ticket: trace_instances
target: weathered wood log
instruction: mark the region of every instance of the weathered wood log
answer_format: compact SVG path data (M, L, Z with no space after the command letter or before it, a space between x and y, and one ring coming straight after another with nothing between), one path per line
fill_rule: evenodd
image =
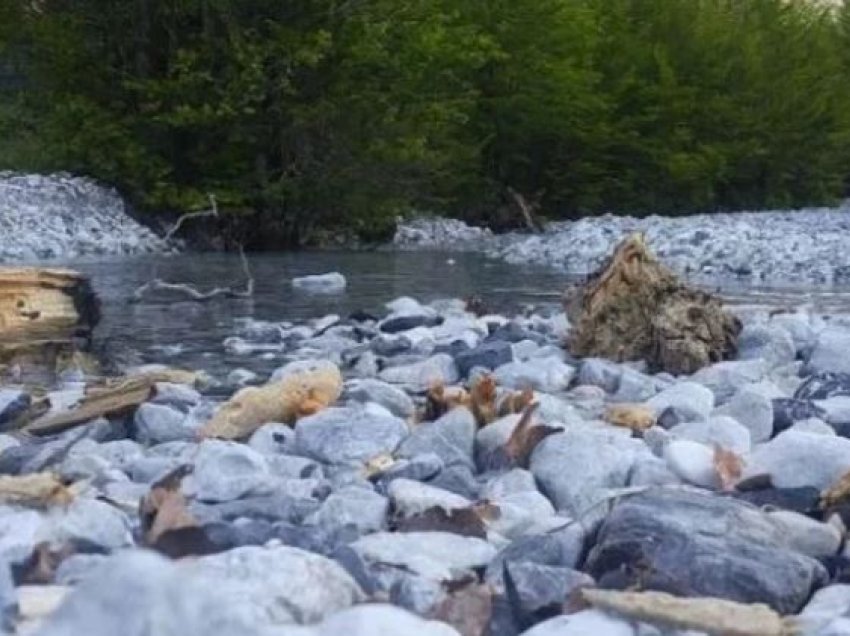
M665 371L675 374L689 374L711 363L726 359L735 354L741 325L738 319L725 311L719 299L705 292L683 285L675 274L658 262L648 249L642 235L636 234L628 237L618 246L609 261L570 299L565 299L565 306L575 326L567 343L572 354L580 357L597 356L619 361L645 360L653 371Z

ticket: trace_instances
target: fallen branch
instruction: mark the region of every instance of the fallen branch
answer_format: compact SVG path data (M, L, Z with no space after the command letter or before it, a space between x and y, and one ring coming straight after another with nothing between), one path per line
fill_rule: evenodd
M540 206L538 201L531 203L520 193L508 185L507 190L514 200L519 210L528 229L533 232L538 233L542 231L540 224L535 219L534 212Z
M202 291L192 285L184 283L173 283L157 278L155 269L153 279L136 288L130 298L130 302L135 303L141 302L147 294L158 292L167 292L184 296L191 301L204 302L220 297L229 298L253 298L255 282L243 246L239 246L239 251L245 282L243 288L232 287L216 287L207 291ZM210 209L201 211L192 212L181 215L163 237L165 241L171 240L186 220L204 217L219 217L215 195L209 194Z

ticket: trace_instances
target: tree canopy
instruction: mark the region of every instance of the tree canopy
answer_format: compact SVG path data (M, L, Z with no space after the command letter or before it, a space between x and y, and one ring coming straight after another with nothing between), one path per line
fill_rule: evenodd
M203 205L209 192L233 218L250 220L257 246L282 247L316 240L317 233L345 227L369 238L382 235L398 215L413 210L447 213L473 220L510 225L518 218L510 192L520 193L550 219L608 212L679 214L696 211L830 203L846 195L850 174L850 8L807 0L210 0L0 0L0 169L70 171L94 176L119 187L142 212L167 214Z

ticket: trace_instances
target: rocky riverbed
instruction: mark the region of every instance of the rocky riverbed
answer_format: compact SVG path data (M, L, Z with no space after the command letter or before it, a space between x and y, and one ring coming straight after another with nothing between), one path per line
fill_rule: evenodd
M824 285L845 285L850 282L850 253L843 247L850 239L850 202L841 207L664 217L652 216L641 218L607 215L570 222L549 223L541 235L514 233L499 235L451 219L421 218L400 224L393 242L397 247L407 249L453 249L482 251L492 257L515 263L553 266L571 274L582 275L596 270L624 236L636 231L646 232L648 246L669 266L689 278L712 280L733 278L756 284L802 283Z
M0 233L4 237L0 247L0 263L113 255L132 255L167 251L168 246L150 230L137 222L127 213L126 204L116 191L88 179L61 174L49 175L32 175L0 172Z
M562 313L531 311L518 315L472 314L459 299L430 302L399 297L379 315L326 316L300 322L246 322L235 340L246 354L261 356L271 347L285 350L289 361L272 376L279 381L312 368L341 369L345 389L335 405L301 417L294 426L268 421L244 440L198 439L198 432L218 406L201 386L160 382L144 404L124 415L99 418L51 437L28 437L9 430L10 422L37 398L30 389L8 385L0 391L0 473L11 477L55 472L67 485L33 501L0 482L0 607L5 631L46 635L174 634L312 636L403 634L434 635L617 636L697 634L591 607L582 602L582 588L645 589L763 604L799 633L824 636L850 633L850 554L844 544L849 509L839 490L823 503L820 496L850 470L850 327L810 313L747 314L738 359L716 364L685 378L649 373L642 364L571 358L560 345L571 327ZM483 426L474 402L429 414L425 404L429 389L473 386L491 376L500 398L531 389L538 408L531 423L545 434L516 437L521 414L509 413ZM71 369L47 397L54 411L69 409L82 397L87 378ZM613 424L611 406L624 405L653 425L643 431ZM237 373L230 378L231 387L267 380Z

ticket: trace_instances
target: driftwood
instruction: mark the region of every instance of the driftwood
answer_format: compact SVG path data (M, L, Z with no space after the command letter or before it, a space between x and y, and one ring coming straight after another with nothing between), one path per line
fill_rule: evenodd
M93 386L87 389L85 397L75 408L57 413L48 413L31 421L22 429L26 432L35 435L48 435L58 433L102 416L113 416L131 412L141 404L151 398L157 382L166 382L192 384L198 380L198 375L192 372L177 370L163 370L112 380L100 386Z
M792 622L784 618L764 604L745 604L717 598L679 598L663 592L625 592L587 588L582 590L583 600L600 609L613 612L626 618L674 629L692 630L725 636L791 636L798 632Z
M253 298L255 283L248 260L241 245L239 251L245 280L241 288L236 286L216 287L206 291L202 291L192 285L184 283L174 283L162 280L156 274L156 268L152 279L136 288L130 297L130 302L137 303L142 301L148 296L157 292L163 292L170 296L181 296L188 300L196 302L204 302L219 298ZM166 241L171 241L185 221L204 217L219 217L216 196L209 194L210 209L187 213L180 216L162 238Z
M535 213L540 206L540 199L544 193L541 191L536 194L533 201L529 202L521 193L509 186L507 190L516 204L520 212L527 229L533 232L538 233L543 230L542 225L536 220Z
M200 435L205 438L238 439L245 438L265 423L280 422L292 424L300 417L315 413L336 401L342 392L342 377L338 369L332 365L292 373L279 380L260 387L245 387L220 407L211 420L201 428Z
M581 357L599 356L619 361L645 360L653 371L665 371L675 374L689 374L711 363L730 358L736 351L738 335L741 329L740 321L724 310L719 299L705 292L685 286L649 252L642 235L636 234L627 238L618 246L606 265L589 279L573 298L565 298L566 309L575 325L567 344L572 354Z
M0 503L32 507L43 508L55 505L68 505L73 499L73 493L55 474L46 472L21 475L0 476Z

